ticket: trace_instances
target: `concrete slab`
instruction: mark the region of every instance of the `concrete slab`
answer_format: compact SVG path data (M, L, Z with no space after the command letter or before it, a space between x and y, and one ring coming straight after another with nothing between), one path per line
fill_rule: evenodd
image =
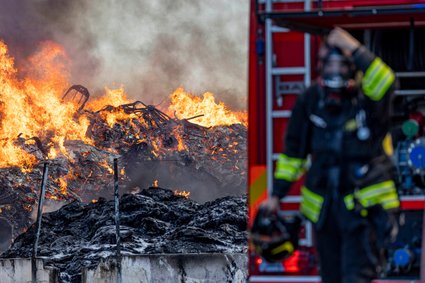
M32 282L31 271L31 259L21 258L16 259L0 259L0 283L27 283ZM41 259L37 259L36 263L37 269L37 283L58 283L58 271L48 268L44 268L43 263Z
M232 282L239 283L246 282L247 278L247 254L175 254L173 255L157 255L135 256L125 256L122 260L122 282L129 283L154 282L169 283L178 282L199 283ZM113 260L108 260L103 262L94 270L83 270L83 283L116 283L118 274L116 264Z

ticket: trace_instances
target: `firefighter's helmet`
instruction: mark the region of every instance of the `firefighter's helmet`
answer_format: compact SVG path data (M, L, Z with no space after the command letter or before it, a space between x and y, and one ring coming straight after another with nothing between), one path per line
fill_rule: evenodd
M250 235L253 246L254 245L256 253L269 262L274 262L282 260L292 255L294 251L298 248L298 236L301 223L301 218L297 215L290 218L283 217L277 212L269 212L265 207L260 207L254 220Z

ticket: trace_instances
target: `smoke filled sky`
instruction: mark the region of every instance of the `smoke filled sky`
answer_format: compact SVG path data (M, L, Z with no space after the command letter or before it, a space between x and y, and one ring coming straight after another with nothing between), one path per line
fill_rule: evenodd
M161 103L174 89L180 86L197 95L207 91L215 93L218 98L237 110L246 109L248 26L249 0L227 0L162 0L158 1L138 0L125 1L113 0L2 0L0 14L0 36L8 45L11 53L17 60L18 66L36 49L39 42L46 40L53 40L64 46L71 60L72 83L86 85L91 92L97 92L105 86L116 87L122 84L132 98L155 104Z

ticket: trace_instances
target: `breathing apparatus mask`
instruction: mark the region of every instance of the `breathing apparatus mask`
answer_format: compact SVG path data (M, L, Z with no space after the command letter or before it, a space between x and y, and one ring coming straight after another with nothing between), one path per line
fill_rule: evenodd
M324 100L327 107L332 110L338 110L341 106L343 100L352 96L354 92L353 90L354 84L354 66L350 59L344 55L340 49L335 47L328 47L326 55L321 58L321 85L325 94Z

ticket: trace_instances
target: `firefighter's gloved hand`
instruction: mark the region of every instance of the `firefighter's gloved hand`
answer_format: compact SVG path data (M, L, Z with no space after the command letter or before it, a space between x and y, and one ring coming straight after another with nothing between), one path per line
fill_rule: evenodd
M276 196L271 196L268 200L264 201L261 205L261 207L265 208L268 212L272 213L276 213L279 210L280 206L280 199Z
M345 56L350 57L351 57L352 53L359 47L361 46L360 42L343 29L338 27L335 27L330 33L327 38L327 42L329 46L340 48L343 52Z

